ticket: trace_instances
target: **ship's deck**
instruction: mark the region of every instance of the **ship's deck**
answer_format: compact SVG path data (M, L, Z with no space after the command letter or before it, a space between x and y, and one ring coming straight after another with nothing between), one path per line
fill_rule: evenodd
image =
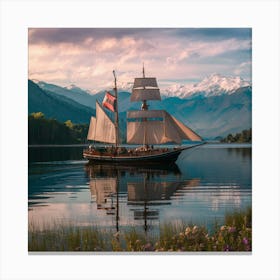
M97 156L126 157L144 156L155 155L159 155L165 153L167 153L173 151L182 150L182 148L161 148L141 150L133 149L120 148L120 149L111 148L105 149L93 149L87 148L89 149L84 149L83 153L89 155L93 156Z

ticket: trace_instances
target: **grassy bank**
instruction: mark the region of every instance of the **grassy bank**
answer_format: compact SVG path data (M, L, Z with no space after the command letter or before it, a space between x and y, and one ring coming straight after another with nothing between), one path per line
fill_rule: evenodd
M161 226L159 236L147 239L145 235L139 233L132 227L124 232L119 232L115 233L108 230L101 230L94 227L77 227L70 225L55 225L55 227L46 227L40 230L35 225L29 225L28 243L29 251L120 251L154 251L159 252L174 251L178 252L191 251L252 251L252 229L251 208L244 211L232 213L226 215L224 225L215 225L215 229L211 234L205 227L193 225L186 225L182 222L178 224L165 224Z

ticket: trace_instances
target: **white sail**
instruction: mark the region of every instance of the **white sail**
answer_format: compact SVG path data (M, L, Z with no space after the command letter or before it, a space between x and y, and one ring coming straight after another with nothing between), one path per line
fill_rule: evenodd
M127 124L127 142L131 144L153 144L176 143L180 144L184 140L201 141L201 137L194 132L189 128L165 111L163 110L154 110L152 111L132 111L128 113L128 117L137 119L140 118L142 120L130 121ZM162 120L150 120L147 118L158 118L162 116Z
M96 102L96 121L95 140L98 141L108 143L115 143L116 141L116 136L115 125L107 115L98 102Z
M155 88L144 89L138 88L134 88L136 89L132 89L131 102L134 102L146 100L161 100L160 92L159 89Z
M133 88L146 87L156 87L156 88L158 87L157 83L156 78L152 77L148 78L143 77L145 78L135 78L133 86Z
M88 140L95 140L95 135L96 123L96 119L95 117L91 117L90 124L87 137Z
M172 128L176 130L180 136L182 140L201 141L202 141L202 138L192 130L177 119L166 112L166 127Z
M153 121L147 122L149 121L143 122L128 122L127 125L127 143L134 144L158 144L162 143L163 133L163 122L161 121Z
M116 141L116 133L115 126L111 120L107 115L98 102L96 102L96 118L92 117L91 116L91 120L87 138L89 140L93 140L101 142L110 143L115 143Z
M127 125L127 143L132 144L153 144L176 143L180 144L183 140L202 141L201 137L188 127L165 111L163 110L147 110L148 107L146 103L147 100L161 100L160 93L157 83L156 78L146 78L143 71L143 78L135 78L134 84L131 97L131 101L144 101L142 105L142 111L130 111L127 115L128 120ZM116 130L117 125L115 125L107 115L98 102L96 102L96 118L92 117L88 133L88 139L107 143L116 143L117 134Z
M152 77L144 77L142 78L135 78L133 87L130 101L133 102L148 100L161 100L160 91L157 84L156 78Z
M130 111L127 113L127 117L128 119L139 118L164 118L165 114L165 111L163 110L140 110L142 111L137 110L139 111Z

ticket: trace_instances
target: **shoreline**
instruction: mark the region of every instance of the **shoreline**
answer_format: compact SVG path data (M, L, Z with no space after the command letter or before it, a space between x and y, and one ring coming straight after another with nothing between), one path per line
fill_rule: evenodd
M55 227L50 227L46 225L41 228L37 225L29 221L28 230L28 253L39 252L74 252L78 251L83 252L141 252L145 251L162 253L169 252L243 252L252 253L252 208L248 207L245 209L229 213L225 213L224 222L213 224L214 228L213 233L204 226L194 224L182 220L176 223L164 223L159 228L159 233L152 236L148 236L143 232L139 232L132 226L125 230L99 229L92 225L83 227L72 224L54 223Z

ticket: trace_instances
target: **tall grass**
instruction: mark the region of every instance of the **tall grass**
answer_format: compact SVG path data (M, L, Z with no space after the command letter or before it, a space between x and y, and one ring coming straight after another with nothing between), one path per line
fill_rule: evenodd
M99 251L103 252L107 251L111 252L152 251L160 252L173 251L179 252L190 251L252 251L252 222L251 207L243 211L225 214L224 224L220 225L216 224L213 232L209 233L206 227L183 223L183 221L174 223L165 223L160 228L160 232L158 236L147 237L144 233L140 233L133 227L127 229L123 232L116 233L111 230L99 229L96 227L78 227L70 224L66 225L61 224L57 224L50 226L45 225L41 228L31 223L29 226L28 245L29 251Z

